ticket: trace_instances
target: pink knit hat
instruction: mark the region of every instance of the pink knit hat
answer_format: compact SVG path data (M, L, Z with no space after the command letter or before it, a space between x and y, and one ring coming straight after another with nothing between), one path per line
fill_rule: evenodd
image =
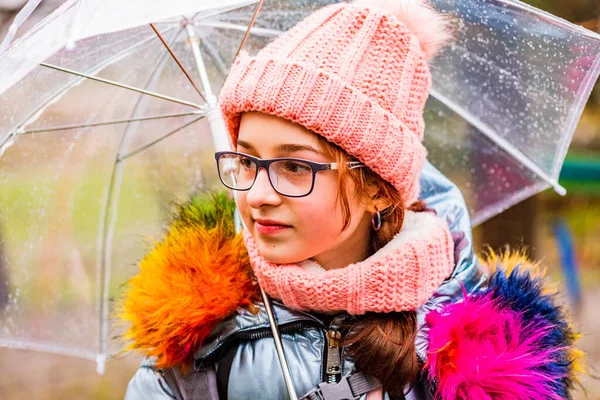
M233 144L237 142L241 113L249 111L257 111L282 117L297 123L333 142L365 164L399 190L406 205L412 204L419 196L419 175L424 164L426 152L422 144L424 126L423 109L429 93L431 78L427 62L448 39L446 21L421 0L363 0L352 3L343 3L327 6L310 15L290 30L269 44L253 57L244 52L236 59L220 94L220 104Z

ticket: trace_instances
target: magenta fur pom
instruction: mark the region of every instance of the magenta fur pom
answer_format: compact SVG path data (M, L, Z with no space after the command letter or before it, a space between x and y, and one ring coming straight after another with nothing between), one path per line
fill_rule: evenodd
M465 301L446 306L443 310L430 312L425 319L430 327L429 338L429 353L426 368L429 378L437 388L437 398L444 400L467 399L521 400L526 399L562 399L559 395L551 389L553 381L564 377L551 372L547 367L560 358L561 348L549 348L539 345L552 328L546 324L524 324L522 316L508 307L502 307L489 293L481 296L465 296Z

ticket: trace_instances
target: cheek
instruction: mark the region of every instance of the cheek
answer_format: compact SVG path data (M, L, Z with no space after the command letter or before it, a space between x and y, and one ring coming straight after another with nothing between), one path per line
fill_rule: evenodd
M297 221L296 240L297 252L301 253L304 258L309 258L338 245L338 242L343 241L346 231L342 232L344 221L341 206L337 199L337 185L335 180L332 182L321 182L323 185L316 185L314 191L308 196L299 200L293 204L293 212Z
M257 242L261 253L266 259L277 264L296 263L313 257L338 246L340 242L344 242L344 233L340 234L343 226L343 218L336 200L335 192L331 195L315 192L305 198L295 199L288 203L287 211L293 216L294 228L292 232L279 240L270 241L259 238Z
M325 238L309 237L307 232L320 232L324 235L330 236L339 234L343 226L343 218L340 205L338 204L335 193L320 193L316 192L311 194L305 201L299 203L293 208L299 223L299 227L306 236L306 239L310 241L312 239L317 240Z

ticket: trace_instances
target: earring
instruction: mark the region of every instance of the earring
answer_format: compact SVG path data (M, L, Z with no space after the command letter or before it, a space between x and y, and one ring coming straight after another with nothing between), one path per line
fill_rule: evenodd
M372 213L372 217L371 220L372 226L375 231L379 231L381 227L381 215L379 210L375 206L375 213Z

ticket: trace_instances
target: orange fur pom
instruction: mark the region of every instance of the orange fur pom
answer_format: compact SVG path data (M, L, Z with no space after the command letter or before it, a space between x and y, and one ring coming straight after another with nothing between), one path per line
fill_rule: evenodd
M257 288L252 277L249 260L241 235L230 237L227 226L219 224L212 228L188 221L174 223L166 238L151 251L140 264L141 273L129 280L129 290L123 302L119 317L131 324L123 338L133 341L126 350L137 350L149 357L156 357L156 366L160 368L186 364L217 324L243 306L251 306L257 297Z

